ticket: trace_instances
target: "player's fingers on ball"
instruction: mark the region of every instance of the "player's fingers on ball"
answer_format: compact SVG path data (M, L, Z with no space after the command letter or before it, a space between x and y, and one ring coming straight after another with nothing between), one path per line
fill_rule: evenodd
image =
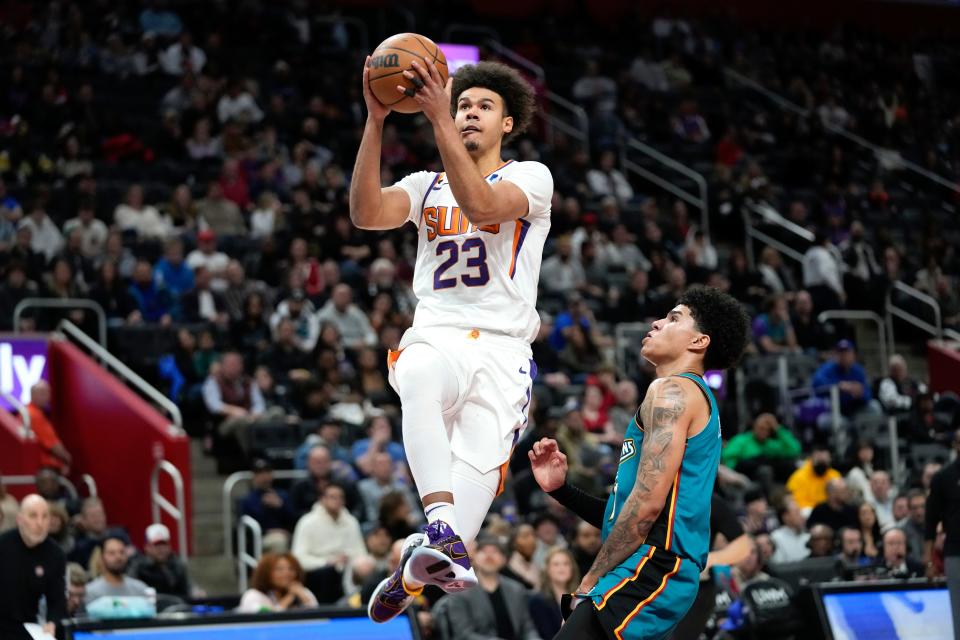
M415 59L411 61L411 65L421 77L424 82L430 79L429 73L423 64Z
M439 83L441 82L440 75L435 63L424 58L424 62L428 70L431 77Z

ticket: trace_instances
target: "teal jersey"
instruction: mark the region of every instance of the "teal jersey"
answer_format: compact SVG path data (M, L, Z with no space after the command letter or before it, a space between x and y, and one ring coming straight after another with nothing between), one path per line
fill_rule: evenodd
M720 459L722 441L717 403L710 389L701 377L687 373L679 375L697 383L710 403L710 416L706 427L696 435L687 439L681 464L661 512L645 541L646 545L673 552L678 556L692 560L702 569L705 565L709 549L711 500ZM622 448L613 491L607 501L602 537L606 539L635 484L644 432L638 412L628 426Z

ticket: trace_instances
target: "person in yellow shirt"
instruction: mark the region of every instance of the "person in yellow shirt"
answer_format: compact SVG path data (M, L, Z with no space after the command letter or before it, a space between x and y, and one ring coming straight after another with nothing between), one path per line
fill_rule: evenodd
M793 496L798 506L803 510L808 511L818 504L826 500L826 486L829 481L842 476L837 470L832 468L832 457L829 448L824 445L814 445L811 455L789 478L786 487Z

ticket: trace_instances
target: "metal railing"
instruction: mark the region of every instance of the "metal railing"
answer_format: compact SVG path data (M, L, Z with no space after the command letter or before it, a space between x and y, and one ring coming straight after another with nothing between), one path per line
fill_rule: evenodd
M22 436L29 439L32 436L31 421L29 413L23 403L17 398L10 393L0 390L0 396L15 409L20 416L23 431Z
M240 518L237 529L238 545L237 564L239 593L246 592L248 581L248 571L256 568L263 551L263 537L261 525L251 516L245 515ZM253 548L252 553L247 552L247 529L250 529Z
M236 487L242 482L249 482L253 476L252 471L239 471L228 476L224 482L222 493L222 500L224 548L225 554L229 556L234 556L232 541L234 501L233 493ZM275 470L272 475L276 479L300 479L308 477L307 470Z
M766 223L773 224L803 241L812 243L815 239L814 234L808 230L788 220L767 203L749 203L741 209L744 222L746 239L745 244L746 258L751 269L755 268L756 264L752 240L756 240L775 249L782 254L801 264L803 260L803 253L762 231L757 229L751 216L751 212L758 214Z
M872 322L877 326L879 337L879 348L881 363L881 370L885 370L889 359L888 344L885 323L883 318L875 312L867 310L828 310L820 313L817 317L818 322L822 323L832 319L847 320L867 320Z
M24 311L29 308L87 309L94 312L97 316L98 322L98 339L101 347L107 348L107 326L106 315L101 305L91 299L75 298L25 298L16 305L13 316L14 333L20 333L20 319Z
M0 484L11 486L35 486L35 476L31 475L12 475L0 477ZM61 486L65 488L70 495L72 499L76 500L80 498L76 485L66 477L61 475L58 479ZM88 474L82 474L81 478L88 489L90 497L97 497L97 486L93 478Z
M621 165L625 171L630 171L651 182L690 205L699 209L701 214L700 229L709 236L709 207L707 182L703 175L677 160L634 138L628 138L621 147ZM665 167L673 170L694 182L697 187L697 194L692 193L633 161L628 157L631 150L638 152L654 160Z
M793 112L804 117L810 117L811 111L797 104L770 90L755 80L726 66L724 70L726 77L741 85L749 88L763 95L782 108ZM842 127L829 123L824 123L824 128L829 131L847 139L856 144L871 151L877 157L887 154L894 149L885 149ZM901 157L898 161L904 168L933 182L956 192L960 193L960 185L913 162Z
M186 506L184 485L182 475L175 465L166 460L159 460L151 473L150 488L151 509L152 519L155 524L161 522L161 510L175 521L178 539L179 554L185 562L188 556L188 546L186 523ZM171 503L159 492L159 477L161 472L166 473L172 480L174 487L174 499L176 504Z
M183 433L183 422L181 413L178 406L165 395L151 385L112 354L105 348L94 341L68 320L62 320L58 326L57 331L75 340L84 346L100 359L102 364L106 367L112 368L125 382L134 387L168 413L172 421L172 427L177 435Z
M935 298L901 281L894 281L887 292L885 304L887 329L887 336L889 340L891 352L895 351L894 317L904 321L930 334L938 341L942 341L944 334L942 324L940 305ZM934 324L929 323L915 315L895 305L892 294L895 290L928 306L932 309L934 317Z
M897 419L895 416L889 416L887 421L890 443L890 461L892 472L892 480L895 486L904 486L900 464L899 453L898 426Z

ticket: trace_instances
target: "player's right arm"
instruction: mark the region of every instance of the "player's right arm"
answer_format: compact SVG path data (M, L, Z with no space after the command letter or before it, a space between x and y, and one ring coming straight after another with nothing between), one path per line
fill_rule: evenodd
M394 186L382 188L380 174L381 141L384 121L391 109L379 102L369 89L368 80L368 57L363 69L362 78L363 94L367 109L368 115L353 171L349 197L351 222L358 228L372 230L383 230L392 229L402 226L407 220L411 205L409 196L404 189Z

